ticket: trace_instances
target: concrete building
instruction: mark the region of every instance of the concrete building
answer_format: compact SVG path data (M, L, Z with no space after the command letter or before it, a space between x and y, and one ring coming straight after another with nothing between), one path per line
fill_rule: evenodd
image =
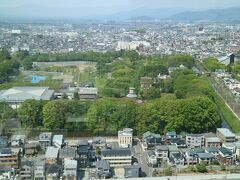
M132 147L133 131L131 128L126 128L121 131L118 131L118 142L119 146L123 148L127 148Z
M59 154L59 149L51 146L48 146L45 154L45 163L49 165L50 165L54 164L58 162Z
M21 162L20 174L20 178L23 180L32 180L33 178L33 162L31 161L26 160Z
M0 157L0 166L3 165L8 165L12 168L19 168L20 162L20 155L21 151L20 149L13 151L12 149L8 148L3 148L2 150L1 148Z
M61 149L61 145L62 146L64 142L64 139L63 135L54 135L53 138L52 145L56 147L57 148Z
M64 172L63 174L66 179L76 180L77 178L77 161L75 160L71 160L68 159L64 160Z
M121 167L129 165L131 165L132 159L132 157L131 150L127 148L122 148L118 149L110 149L102 150L102 159L105 160L109 161L111 167Z
M203 163L203 162L207 164L209 164L215 159L214 155L213 155L210 153L197 153L198 161L198 163Z
M156 147L154 146L161 145L162 145L162 138L160 134L156 134L149 131L148 131L144 133L143 136L142 145L144 150L150 149L154 149Z
M53 134L50 132L44 132L45 133L41 133L39 136L39 140L38 141L40 145L41 149L45 151L48 146L52 146L52 142Z
M152 166L156 166L157 164L157 158L156 154L153 150L149 150L147 151L146 151L148 163Z
M230 131L229 129L225 128L217 128L216 133L217 137L221 140L221 142L225 143L226 142L235 142L236 140L235 134Z
M190 134L186 135L186 143L188 147L194 148L199 147L203 147L204 145L204 136L200 134Z
M158 160L161 161L167 161L168 160L169 152L168 146L164 145L159 145L161 146L156 146L155 153L157 157Z
M34 180L44 180L45 178L45 162L41 160L39 160L35 162L34 167Z
M127 178L137 178L141 176L141 166L139 165L133 165L131 166L125 166L124 169L124 177Z
M80 87L78 92L79 96L80 99L85 100L91 100L91 99L93 100L97 98L98 94L98 88L90 87Z
M205 140L205 146L206 148L211 147L221 147L221 140L217 137L206 137Z
M110 165L108 161L104 160L99 160L101 161L97 161L96 164L96 176L98 177L95 177L100 179L103 178L103 179L107 178L111 176L110 167Z

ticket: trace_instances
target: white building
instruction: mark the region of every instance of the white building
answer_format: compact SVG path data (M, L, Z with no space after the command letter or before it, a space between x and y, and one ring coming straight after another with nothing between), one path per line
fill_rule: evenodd
M118 131L118 142L120 147L125 148L132 147L132 146L133 130L129 128L126 128L121 131Z
M25 101L30 99L39 100L50 100L53 98L54 90L50 90L49 87L14 87L7 90L4 90L0 91L0 102L6 102L10 104L13 108L17 108Z
M204 145L204 136L200 134L190 134L186 135L186 142L187 146L192 148L199 147L203 147Z
M132 161L132 157L131 150L128 148L123 148L119 149L107 149L102 150L101 155L102 153L102 158L100 159L108 161L110 163L110 167L122 167L126 166L131 165Z
M44 161L38 160L40 161L36 161L34 165L34 179L44 180L45 178L45 165Z
M169 150L167 146L165 145L159 145L161 146L156 146L155 153L157 157L157 159L159 159L161 161L167 161L168 159Z
M140 46L145 47L150 47L150 43L146 41L130 41L132 42L119 41L116 49L119 50L137 50Z
M64 162L64 177L67 179L76 180L77 178L77 162L78 161L74 160L65 159Z
M53 138L53 142L52 140L53 146L54 146L60 149L61 149L62 144L63 146L64 140L63 135L54 135Z

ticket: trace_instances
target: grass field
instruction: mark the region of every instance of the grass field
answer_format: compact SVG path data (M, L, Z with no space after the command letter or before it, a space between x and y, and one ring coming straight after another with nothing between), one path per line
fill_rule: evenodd
M216 104L220 114L222 117L226 122L232 130L233 131L237 133L240 133L240 121L232 112L227 106L221 97L219 97L215 92L214 94L214 100Z
M31 83L31 79L30 78L26 78L26 77L20 74L20 75L16 77L16 78L9 82L2 84L0 84L0 90L7 89L11 88L15 86L46 86L50 87L50 88L55 90L59 89L60 85L61 87L62 81L60 80L53 80L51 76L50 76L45 80L42 81L37 84L35 84Z

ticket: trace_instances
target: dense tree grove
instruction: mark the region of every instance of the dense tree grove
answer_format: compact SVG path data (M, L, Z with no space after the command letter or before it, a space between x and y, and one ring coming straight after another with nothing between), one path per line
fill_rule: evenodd
M24 127L33 127L42 126L43 124L43 113L42 115L43 106L47 103L46 101L28 100L22 104L18 110L18 116L20 119L23 126Z
M125 127L131 127L139 133L137 134L141 134L149 130L154 132L163 133L167 131L174 130L178 132L184 131L191 133L199 133L207 131L205 130L212 131L221 123L214 104L209 98L205 97L198 97L180 100L173 97L164 97L166 98L155 100L155 101L139 105L134 103L131 101L123 99L124 100L118 100L118 103L116 103L116 99L100 99L93 103L88 112L88 117L90 124L91 129L106 131L107 130L118 130Z
M16 111L11 108L7 103L1 102L0 103L0 118L1 122L4 121L9 120L7 119L15 118L16 116Z
M215 58L209 57L211 58L208 58L203 61L203 65L208 69L213 72L215 72L216 69L227 69L227 66L221 63Z
M3 83L10 80L11 78L11 76L13 76L17 75L19 70L20 64L17 60L13 59L12 58L10 54L6 49L2 49L0 52L0 83Z
M139 135L149 130L150 131L163 134L168 131L173 130L180 132L199 133L209 131L213 131L219 126L221 121L217 112L215 104L213 100L213 93L215 93L205 76L197 76L191 69L194 65L194 60L192 56L186 55L158 56L145 57L134 51L123 51L100 53L93 52L45 54L40 54L30 55L25 51L16 53L12 57L4 48L0 53L0 82L8 81L9 77L18 73L20 63L27 70L32 68L32 62L37 61L75 61L80 60L97 62L97 70L93 79L98 79L98 86L101 97L95 101L91 102L87 101L82 101L78 99L72 100L65 99L49 101L41 101L31 100L25 101L17 111L17 113L5 104L0 104L2 119L6 119L14 117L18 117L24 127L42 127L50 129L88 130L96 134L101 133L108 134L115 133L119 130L125 127L133 128L135 133ZM150 77L155 81L151 88L141 88L140 83L140 78L145 76ZM129 87L135 87L137 93L142 102L126 98ZM167 79L158 79L158 75L169 75L168 67L178 67L183 64L187 68L174 71ZM223 67L211 59L204 62L212 71ZM237 66L233 71L238 72Z

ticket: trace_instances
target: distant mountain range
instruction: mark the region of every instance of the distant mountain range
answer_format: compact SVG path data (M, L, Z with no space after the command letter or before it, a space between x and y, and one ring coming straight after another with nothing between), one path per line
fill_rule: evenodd
M172 8L165 8L153 9L143 8L140 8L130 11L120 12L105 16L104 18L106 19L119 20L123 21L124 20L130 20L128 19L135 20L149 20L151 21L155 19L164 19L179 13L186 11L188 9Z
M189 11L178 13L174 15L169 17L168 19L179 21L189 20L190 21L208 20L209 21L240 21L240 8L227 8L225 9L213 9L202 11Z
M7 19L15 20L20 18L22 21L32 19L45 19L45 20L49 19L53 20L55 19L59 20L61 19L79 21L77 20L86 21L101 21L105 20L122 21L144 21L166 20L181 21L197 21L201 20L212 21L240 21L240 7L233 8L219 9L202 10L196 11L190 11L189 9L171 8L150 9L146 8L140 8L133 10L125 11L112 14L94 14L89 12L94 12L95 8L90 10L86 9L82 10L77 8L68 9L68 10L61 9L57 9L47 8L39 7L33 6L35 7L26 6L28 7L8 8L6 9L0 8L0 20Z

